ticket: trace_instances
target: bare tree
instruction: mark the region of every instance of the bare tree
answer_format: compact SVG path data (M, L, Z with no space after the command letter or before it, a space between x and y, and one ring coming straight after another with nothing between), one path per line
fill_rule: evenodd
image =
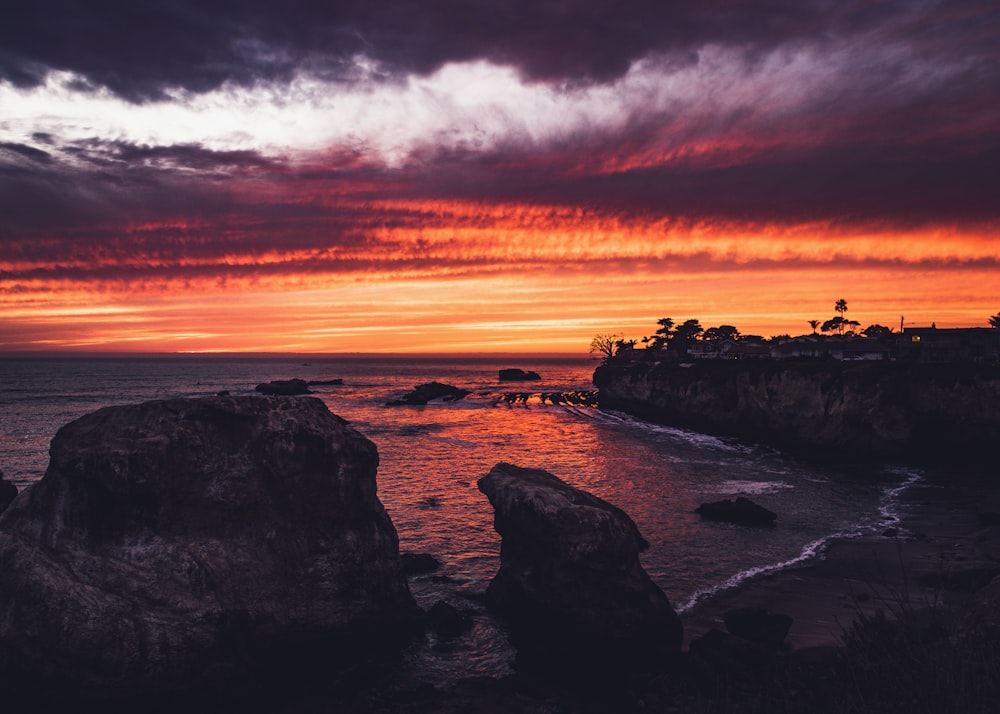
M624 337L620 334L597 334L591 341L589 352L602 355L605 362L611 359L616 353Z

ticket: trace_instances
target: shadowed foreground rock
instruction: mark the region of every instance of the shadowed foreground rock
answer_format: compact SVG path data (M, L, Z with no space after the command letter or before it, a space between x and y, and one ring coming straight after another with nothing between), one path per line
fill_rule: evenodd
M7 481L5 479L2 472L0 472L0 512L3 512L18 494L18 489L14 484Z
M51 683L93 694L189 690L230 684L239 688L280 681L284 675L310 664L325 671L395 640L419 616L401 570L396 532L376 495L376 446L313 398L207 397L104 408L62 427L52 442L50 464L43 480L21 494L0 520L0 685Z
M500 570L488 586L488 603L508 620L522 662L579 673L616 671L655 668L681 649L682 627L665 594L651 581L639 562L638 554L646 545L632 520L623 511L586 492L571 487L548 472L499 463L477 483L495 508L495 527L502 537Z

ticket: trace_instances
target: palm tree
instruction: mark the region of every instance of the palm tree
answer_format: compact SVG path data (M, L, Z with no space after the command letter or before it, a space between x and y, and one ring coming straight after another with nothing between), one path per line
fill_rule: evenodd
M842 320L839 326L840 333L843 334L846 322L844 320L844 316L848 309L846 299L838 299L835 304L835 311L839 313L839 315Z
M812 334L816 334L817 327L821 324L819 320L812 319L808 321L808 323L812 329Z

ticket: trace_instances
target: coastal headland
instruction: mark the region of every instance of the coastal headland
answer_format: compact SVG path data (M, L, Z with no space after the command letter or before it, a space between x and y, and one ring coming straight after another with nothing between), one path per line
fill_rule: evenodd
M705 360L689 362L611 359L596 369L593 379L602 409L620 411L655 422L772 445L800 456L842 461L878 459L912 463L988 463L994 460L996 445L1000 440L1000 368L991 364L957 363L854 362L831 360L792 361L758 360Z

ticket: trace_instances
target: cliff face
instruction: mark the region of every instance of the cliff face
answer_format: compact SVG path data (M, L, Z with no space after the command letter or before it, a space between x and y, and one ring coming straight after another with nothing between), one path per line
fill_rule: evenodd
M983 365L819 362L713 361L683 367L673 362L628 362L599 366L594 375L601 408L623 411L652 421L768 443L798 453L846 458L886 458L913 461L940 461L987 462L995 458L996 443L1000 442L1000 369Z

